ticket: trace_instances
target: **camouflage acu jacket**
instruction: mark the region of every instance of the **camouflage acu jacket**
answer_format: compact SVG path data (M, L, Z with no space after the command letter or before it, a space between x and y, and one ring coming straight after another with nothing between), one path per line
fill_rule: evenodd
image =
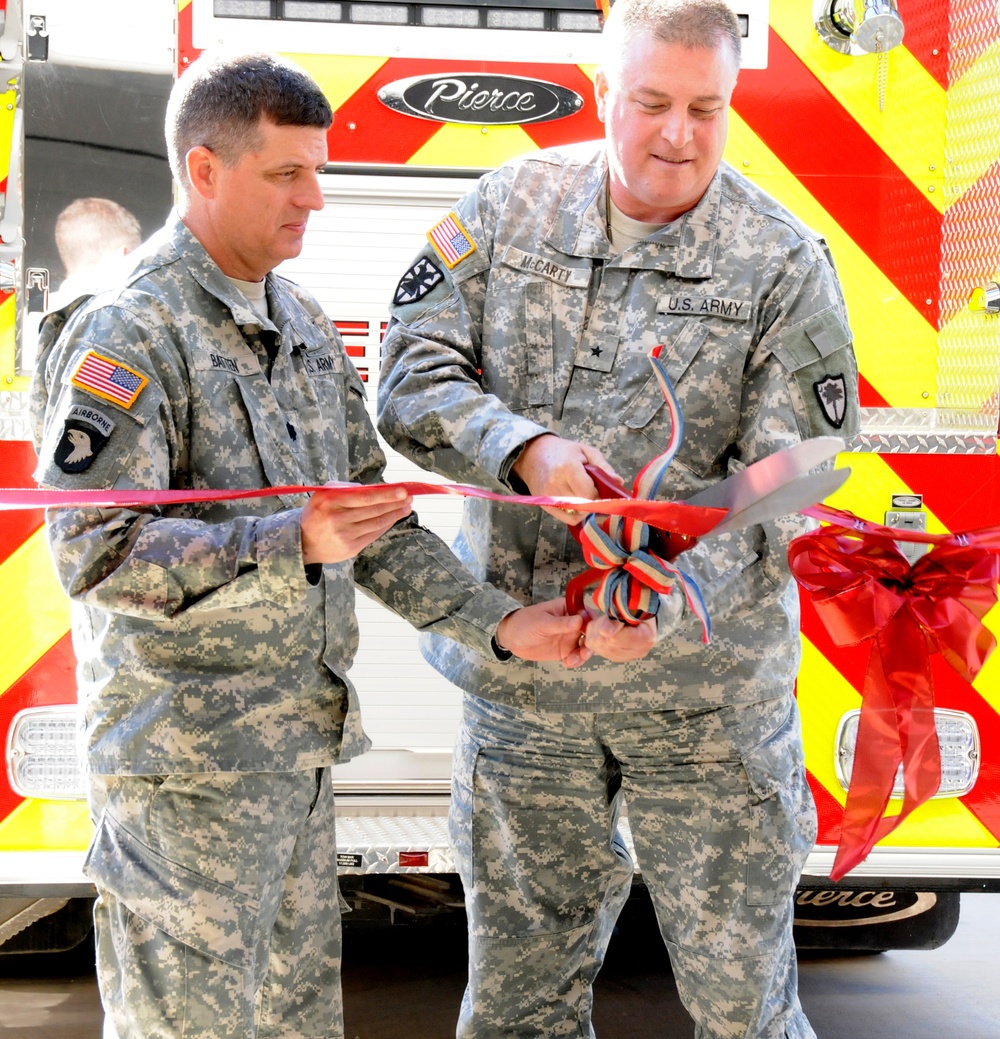
M358 642L353 607L354 582L421 628L440 631L487 653L497 622L518 603L471 578L441 541L413 521L401 524L350 563L327 566L309 578L303 565L299 519L304 496L130 510L63 510L49 514L50 546L58 573L75 606L73 630L91 771L144 774L205 771L290 771L348 758L366 749L355 691L347 676ZM34 388L39 484L59 488L241 488L380 480L385 461L364 408L362 384L333 326L310 295L272 273L265 282L271 322L262 321L179 220L173 219L147 248L123 288L99 294L74 312L57 336L45 330Z
M390 444L419 464L459 480L509 488L509 469L522 445L545 430L597 446L627 482L669 443L670 419L646 355L661 343L683 416L684 436L661 493L678 500L791 443L824 433L850 437L857 430L856 368L842 294L825 243L771 199L724 165L695 209L616 256L608 236L604 147L592 144L533 155L488 174L428 236L428 242L399 282L384 346L379 396L379 428ZM427 658L461 688L498 701L556 709L652 709L761 700L790 689L798 665L797 600L785 563L788 540L806 528L802 517L792 517L701 542L678 561L697 580L713 621L712 643L702 646L700 627L676 586L657 616L662 637L646 660L622 665L594 661L571 675L547 665L488 662L437 636L425 640ZM582 565L579 548L563 524L521 506L469 500L455 550L474 572L526 602L558 595Z

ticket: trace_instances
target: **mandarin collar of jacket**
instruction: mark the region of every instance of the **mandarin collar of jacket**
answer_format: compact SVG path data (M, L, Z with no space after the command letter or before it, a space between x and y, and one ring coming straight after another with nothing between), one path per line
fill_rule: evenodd
M221 301L231 312L235 323L242 327L253 325L279 334L284 342L287 338L296 345L304 344L308 339L298 324L312 324L307 315L286 309L288 293L276 290L281 279L272 272L266 276L268 305L271 319L263 323L260 316L251 308L243 295L221 270L202 244L174 211L167 220L158 242L153 240L153 248L148 265L150 271L163 264L180 260L195 281L207 292ZM132 276L141 275L142 271L140 267Z
M702 197L695 207L630 251L642 249L642 267L674 273L683 278L704 279L712 275L717 249L719 229L718 218L722 192L722 170L720 166ZM607 260L612 256L607 236L606 188L608 173L604 149L594 161L582 164L566 195L553 217L545 237L548 244L565 254ZM565 204L567 199L579 200L579 204Z

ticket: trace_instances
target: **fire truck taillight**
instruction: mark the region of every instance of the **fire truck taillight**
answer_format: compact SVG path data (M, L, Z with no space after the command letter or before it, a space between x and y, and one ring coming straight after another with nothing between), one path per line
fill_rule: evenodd
M11 790L25 798L60 799L81 799L86 796L78 743L78 723L76 706L26 708L15 715L8 733L7 748L7 769Z
M935 709L935 721L940 749L942 780L936 798L963 796L972 790L978 777L980 761L980 742L978 728L973 717L964 712L944 709ZM853 765L860 711L856 709L842 716L836 738L835 764L838 781L847 790ZM892 794L893 798L903 798L902 765L897 772Z

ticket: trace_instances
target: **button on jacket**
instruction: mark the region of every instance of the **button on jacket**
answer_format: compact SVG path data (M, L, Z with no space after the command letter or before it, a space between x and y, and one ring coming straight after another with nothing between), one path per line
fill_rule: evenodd
M348 673L357 645L353 582L421 628L442 631L488 654L497 622L518 603L470 577L441 541L410 518L349 561L306 575L299 523L304 494L162 507L146 510L53 510L48 530L60 579L72 598L80 696L85 712L88 768L93 772L147 774L210 771L293 771L349 758L367 747ZM124 288L100 294L73 311L58 336L58 315L44 328L34 392L40 485L66 489L257 488L381 480L385 461L365 411L363 387L331 322L310 295L273 273L265 279L270 321L258 316L181 222L174 217L141 256Z
M825 243L764 193L723 164L698 205L672 223L616 256L609 241L605 146L592 144L532 155L487 175L457 205L451 218L460 235L452 252L435 247L433 235L399 285L383 349L378 428L392 446L421 465L457 480L513 489L510 468L525 442L546 431L598 447L629 486L644 464L666 449L671 433L669 415L647 356L658 343L683 414L684 436L659 494L678 501L781 448L820 434L849 437L857 431L856 368L841 290ZM424 640L425 655L450 680L480 697L530 708L558 710L651 709L762 701L790 688L798 666L798 604L785 562L788 541L808 528L803 516L792 516L700 542L677 561L697 582L712 618L712 642L703 646L700 626L677 584L658 612L659 642L646 658L621 665L594 659L567 679L556 665L487 661L435 633ZM495 583L526 604L560 594L583 565L579 548L563 523L516 504L466 500L456 551L478 577Z

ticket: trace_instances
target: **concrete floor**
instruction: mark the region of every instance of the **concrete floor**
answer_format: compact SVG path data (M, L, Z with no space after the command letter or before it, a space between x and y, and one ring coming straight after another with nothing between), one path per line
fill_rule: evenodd
M955 936L940 949L851 956L800 954L800 996L820 1039L1000 1039L1000 989L997 966L1000 961L1000 895L964 895L961 919ZM347 1039L452 1039L456 1011L464 985L464 935L457 928L413 927L395 930L393 942L353 941L345 957L344 981ZM0 957L0 1032L12 1039L100 1039L101 1017L89 948L57 957L35 956ZM665 955L649 939L649 924L640 920L619 929L596 987L595 1025L599 1036L620 1039L691 1039L694 1029L678 1000Z

